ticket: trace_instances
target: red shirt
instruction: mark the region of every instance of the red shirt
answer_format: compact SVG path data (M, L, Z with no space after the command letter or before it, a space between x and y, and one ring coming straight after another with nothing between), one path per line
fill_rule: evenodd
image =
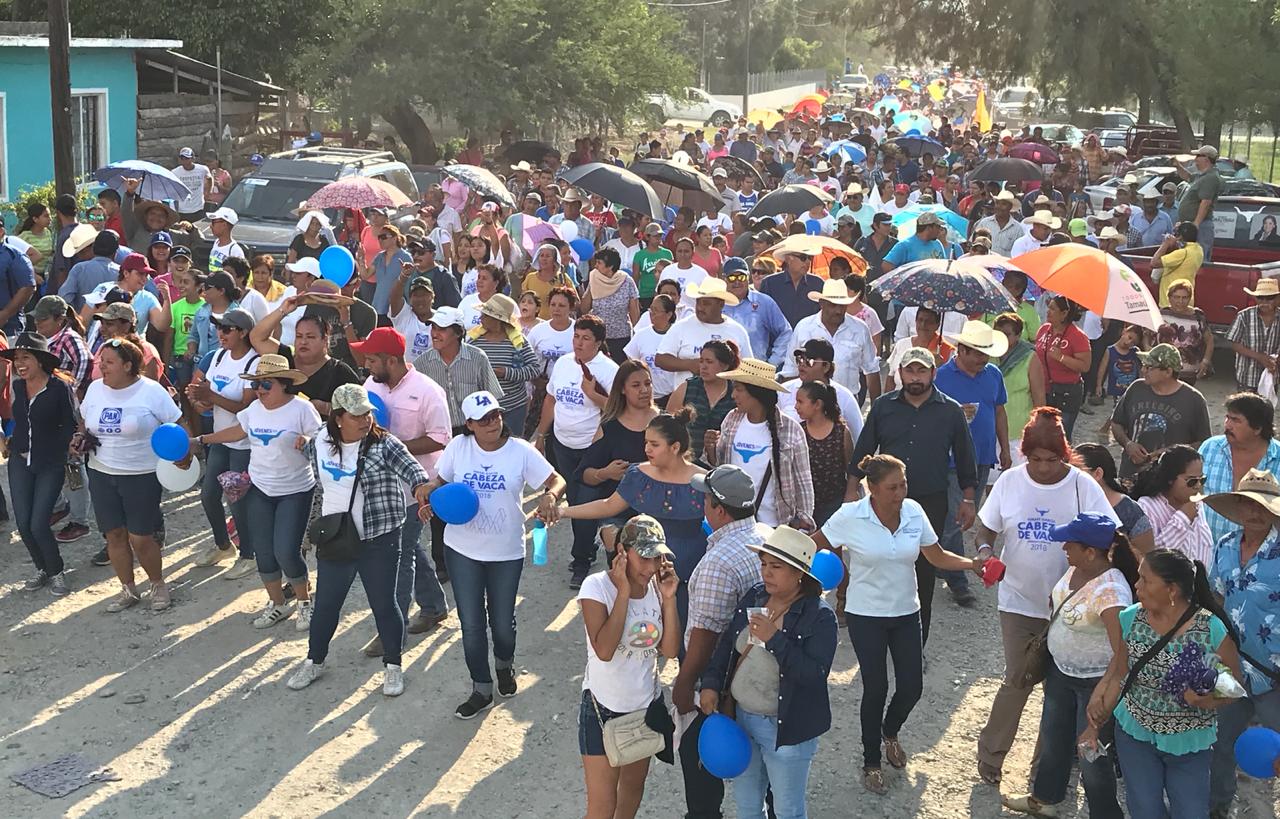
M617 228L617 220L616 216L612 210L607 208L599 211L584 209L582 211L582 215L590 221L595 226L598 237L603 228Z
M1049 357L1050 350L1055 349L1061 351L1066 358L1082 352L1090 352L1090 342L1081 330L1073 324L1068 325L1064 333L1060 334L1054 332L1052 326L1046 322L1037 332L1035 344L1036 352L1044 365L1046 376L1046 388L1054 384L1073 384L1081 382L1082 374L1072 370L1055 358Z

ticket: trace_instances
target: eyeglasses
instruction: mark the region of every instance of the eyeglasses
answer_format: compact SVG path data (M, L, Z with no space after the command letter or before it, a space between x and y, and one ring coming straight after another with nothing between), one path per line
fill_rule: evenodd
M1187 476L1184 478L1186 485L1190 488L1194 488L1205 485L1206 481L1205 476Z

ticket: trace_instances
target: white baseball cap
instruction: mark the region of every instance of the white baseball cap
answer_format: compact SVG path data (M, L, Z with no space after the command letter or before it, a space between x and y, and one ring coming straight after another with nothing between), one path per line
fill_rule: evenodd
M194 158L194 151L189 147L183 147L179 152L179 158L190 159Z
M286 270L297 272L304 272L318 279L322 277L318 259L311 257L304 257L285 265Z
M433 313L428 322L438 327L442 328L454 325L465 329L466 325L463 313L457 308L443 306L434 309Z
M489 391L477 391L464 398L461 404L461 410L465 420L479 421L492 412L501 409L498 399Z
M207 218L211 221L218 220L222 220L233 226L238 223L238 214L233 209L224 206L218 208L212 212L207 214Z

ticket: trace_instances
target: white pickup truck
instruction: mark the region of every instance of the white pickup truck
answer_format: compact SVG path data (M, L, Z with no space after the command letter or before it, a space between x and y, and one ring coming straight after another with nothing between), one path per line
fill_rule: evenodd
M651 123L662 124L671 119L707 123L718 126L728 124L744 114L739 106L717 100L701 89L693 88L685 88L682 96L650 95L647 110L647 118Z

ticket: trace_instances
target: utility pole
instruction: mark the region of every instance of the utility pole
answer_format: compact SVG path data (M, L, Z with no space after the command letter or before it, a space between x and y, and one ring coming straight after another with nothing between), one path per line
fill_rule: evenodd
M702 23L701 52L701 67L699 87L708 91L710 90L709 78L707 72L706 45L707 23L705 17Z
M744 83L742 98L742 112L745 116L750 109L749 101L750 91L750 58L751 36L751 16L753 0L745 0L746 10L745 23L746 27L744 49L743 79Z
M69 0L48 0L49 46L52 140L55 185L58 194L75 194L75 180L71 115L70 49L71 29L69 15Z

